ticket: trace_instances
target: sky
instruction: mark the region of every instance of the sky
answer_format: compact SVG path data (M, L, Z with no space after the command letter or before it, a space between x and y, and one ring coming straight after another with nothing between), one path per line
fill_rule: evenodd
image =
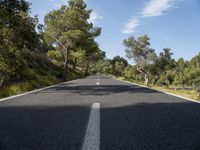
M171 48L175 59L182 58L189 60L200 52L200 0L85 0L87 4L88 8L93 10L90 20L94 25L102 28L101 36L97 38L97 40L100 46L101 50L105 51L108 58L112 58L117 55L124 57L126 56L124 49L126 48L122 45L123 40L131 36L137 37L146 34L150 37L151 48L155 49L158 54L165 48ZM32 3L31 8L31 15L38 15L40 23L43 23L44 17L48 12L52 10L57 9L62 5L66 5L68 0L27 0Z

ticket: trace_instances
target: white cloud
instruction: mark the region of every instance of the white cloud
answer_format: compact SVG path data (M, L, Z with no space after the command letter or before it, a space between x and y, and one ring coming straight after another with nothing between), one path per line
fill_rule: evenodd
M151 17L163 15L163 12L168 10L174 6L174 0L150 0L147 4L143 9L141 13L142 17Z
M122 32L123 33L125 33L126 34L135 32L136 27L140 26L139 25L139 19L137 17L133 17L130 21L129 19L129 22L125 24L125 26Z
M99 21L100 20L104 18L97 13L93 11L91 14L90 19L87 21L94 24L97 24Z
M123 31L121 32L127 34L135 32L137 27L140 25L140 20L143 18L159 16L163 15L164 12L170 10L170 9L175 7L175 3L177 2L184 1L182 0L149 0L146 4L141 10L138 14L138 15L133 17L126 23Z

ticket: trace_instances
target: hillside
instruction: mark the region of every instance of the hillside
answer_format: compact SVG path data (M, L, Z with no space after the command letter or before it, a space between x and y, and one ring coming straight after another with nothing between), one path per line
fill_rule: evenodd
M14 95L18 94L32 90L48 86L56 84L63 82L61 79L62 75L62 71L63 71L62 67L54 63L50 60L44 55L32 54L32 58L31 63L29 63L27 68L26 73L24 77L18 81L13 81L5 85L0 88L0 98ZM77 69L76 69L74 73L70 67L69 69L68 80L72 80L74 79L81 78L82 76L81 70Z

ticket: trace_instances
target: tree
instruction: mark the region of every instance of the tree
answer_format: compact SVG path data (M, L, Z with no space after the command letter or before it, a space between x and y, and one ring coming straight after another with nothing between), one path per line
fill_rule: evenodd
M198 69L200 68L200 52L199 54L191 59L190 64L192 66Z
M124 75L125 73L124 77L127 79L137 81L141 81L144 79L140 76L142 75L137 71L137 67L134 65L129 65L125 68Z
M166 71L170 70L171 71L175 69L176 65L176 63L174 59L172 58L173 54L174 53L172 53L170 48L165 48L164 47L163 52L161 52L155 61L155 63L149 66L151 71L150 72L153 78L153 85L159 80L160 84L161 82L162 81L162 83L164 83L166 81L169 82L165 78L166 76ZM160 78L162 78L162 80L161 81ZM166 80L164 81L163 79L165 79ZM166 84L168 83L165 83L165 85ZM168 72L167 74L169 74Z
M105 74L110 74L111 75L113 71L112 70L112 65L111 61L113 60L106 59L102 59L100 60L95 63L91 64L91 71L94 75L95 74L99 72Z
M1 47L4 46L15 47L19 49L26 47L29 49L34 49L35 47L34 43L37 39L37 34L35 31L35 27L37 23L37 18L31 18L28 13L30 4L27 2L23 0L17 0L13 1L7 0L3 0L5 1L0 1L0 10L1 8L0 15L0 29L1 27L0 34L0 43Z
M161 86L162 85L169 87L171 84L172 86L173 81L174 83L175 71L169 70L165 70L167 71L163 71L163 72L160 76L158 82Z
M118 56L115 56L112 61L113 70L113 74L116 75L121 75L123 70L126 69L124 68L128 66L128 61L122 57ZM123 69L121 68L120 70L122 71L117 70L116 65L117 62L118 68L120 64L122 68L123 65Z
M89 51L91 50L90 45L87 44L92 42L96 36L100 35L101 29L99 28L94 28L92 23L89 23L88 20L90 18L91 10L86 8L88 7L84 1L85 0L69 0L68 2L68 6L62 6L59 10L55 10L51 12L45 16L45 36L48 41L50 45L55 45L56 49L61 51L64 57L64 63L63 80L67 80L67 75L69 59L70 53L72 53L78 50L85 51L85 55Z
M149 40L150 40L148 36L146 35L145 35L136 39L136 38L132 36L127 39L124 40L123 43L126 48L125 51L129 59L133 59L136 64L137 68L138 71L143 74L145 80L144 82L147 87L149 83L149 73L148 66L149 64L153 64L155 62L156 56L155 52L153 49L149 48L150 45Z
M188 66L188 62L187 62L182 58L178 59L178 61L176 63L176 70L181 71L183 71L185 67L186 69Z
M0 87L4 82L6 80L17 80L23 76L24 75L23 73L26 68L27 64L27 62L31 60L26 58L25 54L24 56L24 51L31 51L29 52L39 51L38 46L39 38L37 33L35 29L37 25L37 17L32 18L28 13L30 9L30 3L29 3L24 0L4 0L0 2L0 56L0 77L1 75L0 82Z
M174 69L176 65L175 62L175 61L176 60L172 59L173 53L172 53L170 48L165 48L164 47L163 52L161 52L156 62L156 67L158 68L160 73L164 71L165 70L167 70Z
M124 74L125 66L123 62L117 61L115 63L115 68L114 66L115 70L115 75L118 76L123 76Z
M87 50L83 51L86 53L84 53L85 63L85 71L84 76L87 76L88 75L88 71L89 69L90 63L94 63L101 59L103 59L104 56L100 55L103 54L99 48L98 43L94 41L94 39L90 40L88 40L88 43L84 45L86 46L82 48L84 48Z

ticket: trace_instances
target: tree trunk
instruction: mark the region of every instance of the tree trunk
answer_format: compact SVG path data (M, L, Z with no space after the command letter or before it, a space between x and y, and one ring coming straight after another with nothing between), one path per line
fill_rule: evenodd
M137 70L144 75L144 82L145 86L149 86L149 76L147 72L146 70L145 72L145 70L138 67L137 66Z
M85 75L86 78L88 75L89 63L87 60L86 62Z
M147 73L145 73L144 76L145 82L145 86L149 86L149 77Z
M73 72L75 72L77 62L77 58L75 58L73 65Z
M68 65L69 55L69 51L67 50L65 58L64 68L62 77L63 81L67 81L68 73Z
M4 74L0 82L0 88L3 84L4 80L5 77Z
M154 86L156 82L156 79L154 77L152 81L152 86Z
M199 68L199 64L197 56L196 58L196 64L197 70Z

